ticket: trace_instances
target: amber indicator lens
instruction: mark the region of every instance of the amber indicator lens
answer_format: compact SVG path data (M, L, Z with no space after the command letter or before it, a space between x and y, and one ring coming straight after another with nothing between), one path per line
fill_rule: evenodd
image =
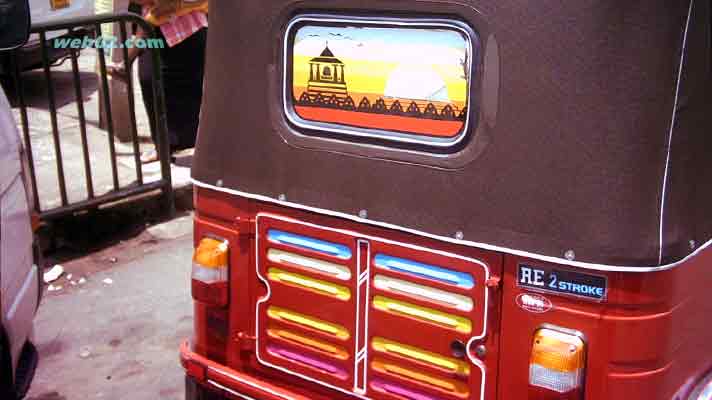
M584 341L579 335L568 333L554 329L546 328L537 331L534 335L530 363L529 383L534 390L529 391L535 395L529 399L581 399L583 392L583 380L585 373L585 364L586 350Z
M227 241L208 237L201 240L198 246L195 250L193 258L192 277L192 293L195 300L212 305L221 306L227 305L228 299L228 277L229 267L228 252L229 246Z

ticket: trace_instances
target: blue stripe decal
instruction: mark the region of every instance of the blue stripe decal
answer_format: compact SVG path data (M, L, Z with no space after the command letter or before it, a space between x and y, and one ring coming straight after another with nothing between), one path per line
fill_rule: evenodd
M353 256L351 250L346 246L299 235L294 234L274 229L268 229L268 240L275 243L284 244L314 251L343 259L349 259Z
M375 265L381 268L405 273L438 281L463 288L470 289L474 287L474 278L469 274L465 273L425 264L406 259L394 257L382 254L377 254L375 258Z

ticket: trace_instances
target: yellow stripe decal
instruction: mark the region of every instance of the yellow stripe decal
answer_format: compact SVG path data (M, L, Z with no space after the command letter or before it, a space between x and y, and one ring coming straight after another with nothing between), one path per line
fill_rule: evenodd
M350 336L349 331L341 325L335 324L279 307L274 306L270 306L267 311L269 317L275 320L289 322L298 325L316 330L325 333L342 340L347 340Z
M473 301L468 297L453 293L425 286L402 280L380 275L376 275L374 279L374 284L376 288L383 290L404 294L411 297L433 301L466 312L473 310Z
M271 337L285 340L286 341L309 347L320 352L341 360L346 360L349 358L349 354L346 350L339 346L333 345L323 341L307 337L297 333L282 329L268 329L267 333Z
M376 358L372 363L372 368L379 372L398 376L417 381L422 383L451 393L460 397L467 397L469 394L469 390L466 384L448 379L439 378L403 367L387 361Z
M472 324L470 320L466 318L446 313L436 310L392 299L382 296L375 296L373 303L376 309L383 311L411 317L429 322L452 329L465 334L471 333L472 329Z
M469 376L470 372L470 368L468 364L459 360L443 356L411 346L406 345L383 338L377 337L372 340L372 348L377 352L400 356L426 363L445 369L452 373L460 375Z
M337 279L346 281L351 278L351 271L347 267L337 264L284 251L276 249L268 249L267 258L272 262L279 264L294 265L310 270L323 273L333 277Z
M279 282L305 289L311 290L320 294L327 295L345 301L351 299L351 294L350 289L345 287L309 277L304 275L288 272L275 268L270 268L268 271L268 279L274 281Z

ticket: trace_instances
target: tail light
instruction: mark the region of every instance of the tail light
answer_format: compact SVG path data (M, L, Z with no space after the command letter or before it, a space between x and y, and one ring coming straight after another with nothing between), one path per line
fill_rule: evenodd
M195 327L194 348L197 353L217 362L224 362L228 335L228 311L227 307L229 298L229 241L208 237L204 237L194 251L191 284L194 301L195 315L194 323Z
M229 268L228 251L229 247L227 241L213 238L203 238L196 249L193 257L192 280L192 293L195 300L209 305L218 306L227 306L228 302L228 278Z
M529 400L581 400L583 396L583 386L584 380L586 351L585 344L580 334L563 329L549 328L542 328L535 333L533 343L530 364L529 383L530 387L529 394Z

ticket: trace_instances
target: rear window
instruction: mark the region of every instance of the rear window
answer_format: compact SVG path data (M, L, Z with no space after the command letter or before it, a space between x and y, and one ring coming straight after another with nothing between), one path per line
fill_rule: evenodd
M285 46L285 110L288 120L307 134L327 133L347 136L352 139L367 138L442 147L453 146L463 139L470 123L470 87L472 78L473 32L463 24L448 20L345 18L326 16L303 16L292 19L287 32Z

